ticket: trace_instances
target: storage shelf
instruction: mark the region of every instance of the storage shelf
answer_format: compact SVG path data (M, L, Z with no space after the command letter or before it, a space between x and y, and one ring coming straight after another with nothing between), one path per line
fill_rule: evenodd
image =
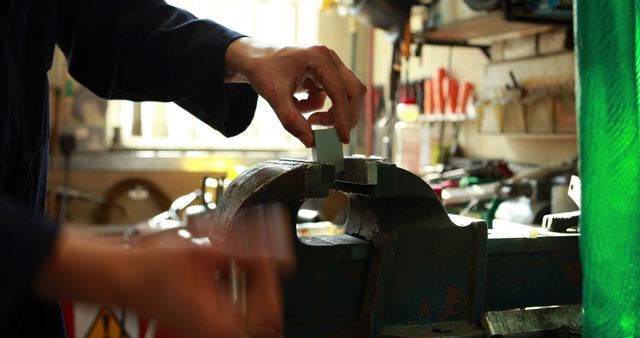
M468 118L466 114L458 113L452 114L449 113L445 114L427 114L426 116L422 117L424 121L429 122L464 122L468 120Z
M498 133L480 132L479 135L484 136L498 136L505 137L513 139L541 139L570 140L577 139L577 134L573 133Z
M510 21L506 20L503 12L498 10L480 16L443 25L434 30L414 34L414 41L419 43L445 45L454 45L476 47L487 47L494 41L508 39L537 34L554 30L562 26L557 25Z

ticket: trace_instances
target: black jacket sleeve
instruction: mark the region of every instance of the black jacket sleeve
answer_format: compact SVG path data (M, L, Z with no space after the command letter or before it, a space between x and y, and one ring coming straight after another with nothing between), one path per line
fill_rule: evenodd
M225 53L229 43L242 36L210 20L199 20L186 11L170 6L162 0L61 0L60 21L56 41L67 56L71 75L98 95L110 99L125 99L137 101L174 101L194 115L227 136L233 136L243 131L252 120L258 96L248 84L224 84Z
M0 236L0 250L5 257L0 260L0 268L3 276L0 280L3 298L0 308L0 327L10 332L4 332L11 335L12 328L23 319L28 312L34 310L28 308L34 282L38 272L42 267L46 257L53 247L58 231L58 227L43 220L42 217L33 215L33 211L16 203L14 199L6 197L0 192L0 215L2 215L2 236Z

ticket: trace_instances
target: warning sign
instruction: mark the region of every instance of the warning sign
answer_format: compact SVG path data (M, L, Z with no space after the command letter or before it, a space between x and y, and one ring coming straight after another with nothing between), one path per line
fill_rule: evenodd
M109 307L103 306L98 312L85 337L86 338L130 338L130 335L127 333L123 323L119 321L113 312Z

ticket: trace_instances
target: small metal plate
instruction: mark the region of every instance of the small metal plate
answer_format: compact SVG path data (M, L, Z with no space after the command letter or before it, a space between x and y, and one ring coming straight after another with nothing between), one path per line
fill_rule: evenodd
M313 160L316 162L325 163L333 163L337 172L341 172L344 171L344 162L342 144L338 137L337 132L335 128L329 128L325 129L318 129L313 131L315 140L315 145L312 149Z
M574 175L572 175L568 192L569 197L571 198L578 207L579 208L581 208L581 182L580 178Z

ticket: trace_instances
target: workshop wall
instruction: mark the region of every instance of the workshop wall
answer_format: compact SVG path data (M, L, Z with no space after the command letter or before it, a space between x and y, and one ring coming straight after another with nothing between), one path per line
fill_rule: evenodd
M523 85L531 87L558 86L562 85L571 87L574 80L574 54L564 48L566 32L562 30L546 32L536 36L526 36L493 43L491 47L491 60L477 48L424 45L421 58L412 57L408 64L410 80L418 80L432 76L439 67L447 68L459 81L471 81L475 86L476 99L481 98L489 92L499 89L510 83L509 71L513 71L517 78ZM529 134L517 134L487 133L479 131L478 119L465 123L460 135L460 142L466 156L477 158L496 158L525 163L540 164L552 162L561 162L577 155L577 139L574 133L556 134L547 133ZM377 30L375 36L374 82L388 88L392 51L392 43L387 38L384 32ZM404 82L405 71L403 62L402 78Z
M313 20L317 23L317 32L318 42L326 45L337 53L343 61L348 62L351 58L351 42L349 38L349 24L347 19L339 15L335 9L330 9L326 10L318 11L317 20ZM307 20L303 26L307 26Z
M520 133L508 134L495 134L479 132L481 120L477 120L465 125L461 140L463 147L471 157L493 158L497 157L515 161L540 164L560 162L577 156L577 138L575 132L559 133L552 133L548 132L524 134ZM486 64L483 82L484 91L479 92L480 97L492 89L501 88L506 84L510 83L509 71L513 72L524 87L530 88L543 87L547 88L562 87L572 89L574 80L575 56L573 52L566 52L558 53L554 52L544 56L518 56L516 60L494 61ZM525 41L528 43L505 46L505 53L520 54L519 49L529 49L529 41Z
M225 173L207 172L147 171L131 172L77 170L70 175L69 186L74 189L78 189L83 193L108 199L109 191L113 192L112 200L106 200L103 204L99 205L80 198L72 198L69 203L67 216L70 222L80 224L88 224L97 223L100 210L104 209L108 218L106 224L133 224L144 221L166 210L166 206L159 202L165 200L172 201L178 197L195 190L200 186L203 176L216 177ZM49 175L49 184L55 188L63 183L63 172L55 171ZM143 180L151 186L143 186L139 184L121 185L125 182L133 182L133 180ZM55 203L54 196L50 194L48 202L52 210ZM123 188L116 192L114 188L119 185Z

